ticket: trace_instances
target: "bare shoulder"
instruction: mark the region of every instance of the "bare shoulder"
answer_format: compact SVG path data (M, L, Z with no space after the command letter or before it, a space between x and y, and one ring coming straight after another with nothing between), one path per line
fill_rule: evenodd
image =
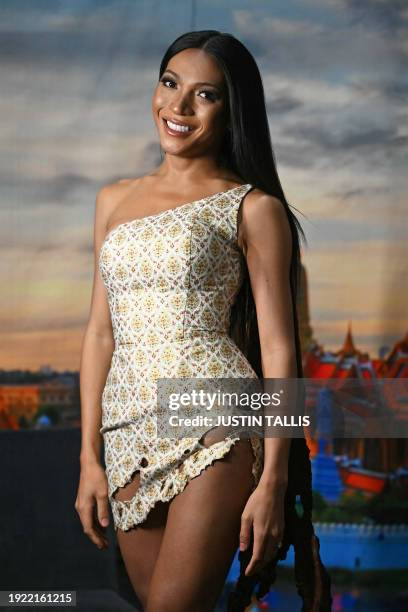
M136 184L139 179L121 179L112 183L106 184L101 187L97 195L97 202L102 206L109 206L112 202L116 201L125 195L126 191L131 187Z
M279 237L284 238L289 238L290 231L287 214L284 205L280 199L265 192L257 188L255 188L248 193L243 203L242 210L242 217L240 227L239 242L245 254L249 244L252 243L263 244L272 240L276 241Z
M249 192L246 198L246 204L243 205L243 212L245 211L247 220L251 222L263 221L267 218L278 221L280 219L286 217L285 207L280 199L265 192L257 188L255 188Z
M139 182L140 178L131 178L129 179L120 179L112 183L103 185L99 190L96 197L96 217L100 220L100 224L106 228L108 220L109 219L119 203L135 185Z

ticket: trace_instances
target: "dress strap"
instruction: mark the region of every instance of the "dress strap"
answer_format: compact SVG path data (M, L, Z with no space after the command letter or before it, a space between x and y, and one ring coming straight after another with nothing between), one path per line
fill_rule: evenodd
M250 190L254 188L254 185L248 183L243 185L242 186L242 192L240 189L240 197L243 198Z

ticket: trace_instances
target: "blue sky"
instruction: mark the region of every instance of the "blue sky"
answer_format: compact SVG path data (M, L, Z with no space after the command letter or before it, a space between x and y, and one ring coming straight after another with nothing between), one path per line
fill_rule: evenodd
M281 179L288 201L303 213L300 217L310 245L302 255L309 279L311 320L315 336L327 349L339 349L350 318L357 345L376 356L381 345L390 345L404 335L407 325L407 184L406 180L408 9L403 0L196 1L192 29L192 2L159 0L69 1L5 1L0 8L1 121L2 125L0 187L1 274L4 291L1 309L2 367L37 367L45 362L57 367L78 367L80 343L88 315L93 271L92 242L94 203L99 187L114 180L146 173L159 163L159 144L150 111L150 98L157 78L160 59L171 41L186 30L213 28L233 33L250 49L259 64L264 82L271 134Z

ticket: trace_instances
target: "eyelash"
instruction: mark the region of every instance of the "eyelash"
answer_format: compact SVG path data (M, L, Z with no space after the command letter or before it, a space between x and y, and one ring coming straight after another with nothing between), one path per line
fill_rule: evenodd
M206 100L215 101L217 98L216 94L208 90L201 90L200 93L205 93L207 94ZM165 77L164 77L160 79L160 83L161 81L164 85L166 82L170 82L175 83L175 81L169 78Z

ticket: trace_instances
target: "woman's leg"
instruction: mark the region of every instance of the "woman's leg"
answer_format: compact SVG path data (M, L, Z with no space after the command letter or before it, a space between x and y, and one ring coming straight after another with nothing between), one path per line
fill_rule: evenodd
M165 530L157 560L151 580L145 612L212 612L219 597L235 553L239 545L241 515L252 489L252 470L253 454L250 441L244 439L237 442L223 458L217 460L189 482L185 489L171 500Z
M143 523L127 531L117 530L117 538L119 546L129 579L137 596L144 608L146 607L147 597L150 582L159 552L164 532L169 504L159 501L150 512ZM140 483L140 475L138 471L130 483L117 490L114 496L116 500L123 501L131 499L135 493Z

